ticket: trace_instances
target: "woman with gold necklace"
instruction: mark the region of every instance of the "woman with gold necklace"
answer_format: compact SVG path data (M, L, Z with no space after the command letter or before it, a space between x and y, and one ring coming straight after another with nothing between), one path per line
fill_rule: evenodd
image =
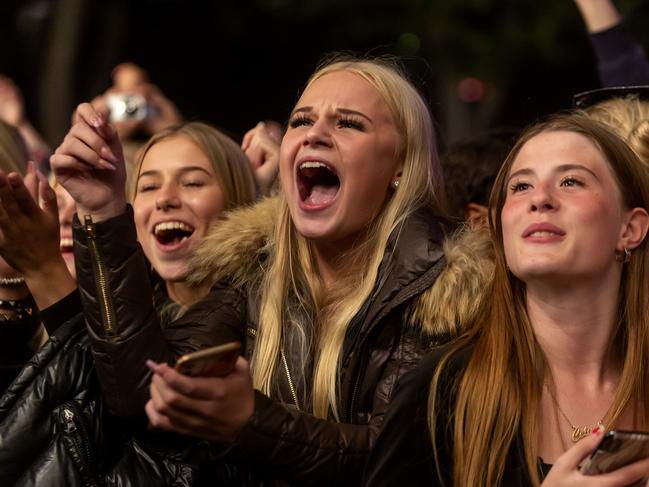
M452 485L456 486L499 485L571 485L626 486L649 476L649 458L606 474L588 477L579 472L579 465L596 447L605 429L649 430L649 383L646 378L649 356L649 249L645 239L649 225L649 175L627 144L597 123L579 114L559 116L531 128L517 142L500 171L491 194L491 230L497 257L490 301L474 324L456 341L433 351L400 385L365 473L365 485Z

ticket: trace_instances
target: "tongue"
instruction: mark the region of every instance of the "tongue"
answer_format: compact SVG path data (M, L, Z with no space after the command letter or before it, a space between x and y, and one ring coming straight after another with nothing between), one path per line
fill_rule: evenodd
M339 186L328 186L318 185L313 186L311 192L304 202L314 205L321 205L329 203L334 199L339 189Z

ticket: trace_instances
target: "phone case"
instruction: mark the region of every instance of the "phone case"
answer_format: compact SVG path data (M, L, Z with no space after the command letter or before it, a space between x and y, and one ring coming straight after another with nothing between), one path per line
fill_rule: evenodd
M644 458L649 457L649 433L645 432L613 430L606 434L596 449L584 463L579 471L586 475L595 475L611 471ZM645 486L646 478L632 485L635 486Z
M237 359L241 352L241 344L237 342L226 343L226 344L213 347L182 356L176 364L176 369L184 375L195 376L211 376L221 377L229 374L232 370Z

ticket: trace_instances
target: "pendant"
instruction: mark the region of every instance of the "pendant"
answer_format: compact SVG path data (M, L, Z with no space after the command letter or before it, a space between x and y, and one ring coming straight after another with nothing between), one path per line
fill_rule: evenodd
M574 427L573 425L572 430L571 440L575 443L586 437L591 434L592 430L592 428L587 426L579 427Z

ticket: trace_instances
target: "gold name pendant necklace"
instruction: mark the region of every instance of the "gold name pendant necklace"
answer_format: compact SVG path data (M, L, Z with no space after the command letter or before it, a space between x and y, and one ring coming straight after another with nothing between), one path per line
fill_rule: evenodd
M555 406L561 415L569 425L572 431L571 438L574 444L575 443L588 436L592 433L593 429L598 427L602 428L604 427L603 422L604 419L608 413L608 409L604 416L596 425L592 427L588 426L577 426L573 425L569 418L560 406L552 390L546 382L545 385L550 395Z

